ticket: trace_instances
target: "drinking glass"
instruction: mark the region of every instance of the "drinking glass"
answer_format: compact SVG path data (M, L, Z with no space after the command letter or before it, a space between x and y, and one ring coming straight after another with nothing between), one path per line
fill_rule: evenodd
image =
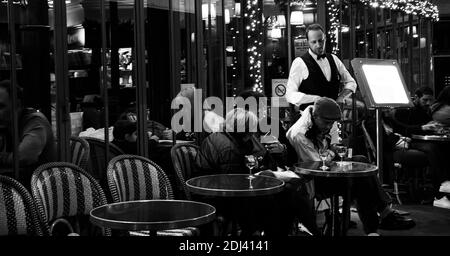
M245 164L246 166L249 170L249 178L250 180L254 178L256 177L252 174L252 171L253 169L258 167L258 161L256 157L257 156L251 155L246 155L245 158Z
M324 148L321 148L319 151L319 155L322 161L322 166L320 167L322 170L326 170L330 168L325 165L325 162L329 154L328 149Z
M345 165L344 164L343 159L345 155L346 157L347 151L347 147L344 145L336 145L336 153L340 156L341 160L340 163L337 163L341 166Z

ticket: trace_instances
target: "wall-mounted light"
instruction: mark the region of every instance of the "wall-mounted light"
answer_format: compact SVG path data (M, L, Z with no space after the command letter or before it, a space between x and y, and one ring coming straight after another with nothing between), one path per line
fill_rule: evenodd
M235 15L236 17L240 17L241 13L241 3L235 3Z
M234 50L233 46L227 46L226 49L226 51L231 53L236 51Z
M413 34L412 32L413 35L417 34L417 28L418 27L414 26L412 28ZM406 30L406 31L409 36L410 32L410 27L407 27Z
M350 29L347 25L342 25L341 30L342 33L348 33Z
M420 48L425 48L426 46L426 41L427 43L426 39L427 40L425 37L421 37L419 42Z
M207 20L210 15L212 20L216 18L216 6L213 4L209 4L205 3L207 4L202 4L202 18L203 20Z
M209 15L209 4L205 3L207 4L202 4L202 18L203 20L207 20Z
M277 17L277 21L276 23L278 27L284 28L286 26L286 22L285 17L284 15L278 15Z
M214 19L216 18L216 6L215 4L211 4L210 6L211 14L211 18Z
M302 11L292 11L290 20L292 25L300 25L304 24L304 20L303 13Z
M225 24L229 24L230 22L230 11L229 9L225 9L224 14Z
M271 38L276 39L278 39L282 37L281 29L279 28L273 28L271 31Z

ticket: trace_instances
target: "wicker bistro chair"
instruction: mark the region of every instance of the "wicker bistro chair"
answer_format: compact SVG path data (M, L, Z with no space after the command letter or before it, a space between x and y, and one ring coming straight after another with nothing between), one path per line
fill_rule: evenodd
M76 165L85 170L87 168L90 152L90 148L89 144L84 138L80 137L71 136L70 138L71 156L71 163L75 164Z
M177 144L171 148L171 156L175 172L176 173L178 189L179 189L184 198L184 199L191 200L191 196L189 192L185 183L187 179L191 178L194 171L195 166L195 160L198 152L199 146L192 144Z
M156 164L150 160L144 157L133 155L121 155L112 159L109 163L107 173L108 182L111 194L114 202L120 202L138 200L167 199L173 199L173 194L171 185L164 171ZM163 236L187 236L198 235L198 228L190 228L158 231L156 235ZM131 235L147 235L148 231L141 231L139 232L130 232Z
M109 150L108 159L106 159L106 152L105 141L100 139L88 137L83 137L88 143L90 147L90 154L88 164L86 171L92 175L99 183L104 190L108 190L108 185L106 175L106 171L108 162L113 158L124 153L120 148L113 144L109 142ZM111 199L108 195L107 200L110 201Z
M74 233L92 235L97 234L97 230L89 223L89 212L96 207L106 204L106 197L101 187L93 177L82 169L70 163L64 162L51 162L40 166L34 171L31 181L32 194L36 202L38 209L44 217L42 220L50 226L50 235L54 235L55 227L64 224L69 233ZM111 234L109 229L104 229L102 233L108 236Z
M41 217L30 194L22 184L12 178L6 176L0 175L0 236L11 235L26 235L39 236L48 235L49 231L48 226L44 225L40 220Z

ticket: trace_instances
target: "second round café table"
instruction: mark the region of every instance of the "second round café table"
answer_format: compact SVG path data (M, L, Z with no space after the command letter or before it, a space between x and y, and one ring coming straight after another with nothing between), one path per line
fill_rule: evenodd
M339 194L333 194L331 198L331 209L332 221L331 226L332 230L331 235L333 236L346 235L348 228L350 217L351 184L351 178L355 178L376 175L378 168L376 165L358 162L348 161L343 161L344 165L340 165L339 162L332 161L325 164L330 169L324 170L321 169L322 163L321 161L312 161L310 162L303 162L296 164L294 172L301 175L308 175L314 177L320 177L346 179L347 183L347 188L343 195L343 204L342 217L343 221L339 223Z
M222 198L235 207L230 207L230 209L240 210L239 203L236 203L236 199L244 197L247 198L251 198L272 195L282 191L284 188L284 181L271 177L259 175L255 175L250 179L248 174L217 174L211 175L200 176L187 180L186 184L190 192L198 195ZM233 235L237 233L236 225L238 217L235 217L237 213L232 211L231 215L232 231Z
M92 223L101 227L120 230L135 231L149 230L151 235L156 235L156 231L161 230L184 228L193 226L197 226L211 222L215 217L216 208L205 203L191 201L177 200L139 200L135 201L129 201L102 205L90 211L90 219Z
M189 179L186 184L191 193L208 196L231 197L239 197L258 196L271 195L280 192L284 186L284 181L271 177L259 175L255 175L252 179L249 179L249 174L216 174L214 175L209 175L201 176Z
M411 137L412 139L417 140L425 141L442 142L450 142L450 135L446 134L448 135L424 135L412 134Z

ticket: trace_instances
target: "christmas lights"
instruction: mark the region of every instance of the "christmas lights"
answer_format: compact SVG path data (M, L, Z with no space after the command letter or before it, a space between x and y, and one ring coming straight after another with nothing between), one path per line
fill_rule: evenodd
M371 6L375 8L378 7L383 8L400 11L409 14L420 16L424 18L429 18L435 21L439 21L439 14L438 7L426 0L358 0L364 4Z
M247 36L247 51L249 71L249 78L253 86L253 90L263 93L264 88L262 82L262 58L263 46L262 42L263 38L262 32L262 10L258 0L249 0L244 11L244 16L248 22L245 27Z
M332 45L332 53L337 54L339 50L338 43L338 35L340 23L339 16L339 5L338 7L339 2L335 0L328 0L327 2L329 17L330 23L330 27L328 31L331 47Z
M381 8L393 10L402 12L430 19L434 21L439 21L439 12L437 6L433 4L426 0L359 0L360 2L373 8ZM332 47L332 52L337 55L339 51L338 42L338 36L340 23L339 16L340 11L338 7L339 3L339 0L327 0L328 11L330 23L330 28L328 32ZM293 0L293 2L303 2L303 0Z

